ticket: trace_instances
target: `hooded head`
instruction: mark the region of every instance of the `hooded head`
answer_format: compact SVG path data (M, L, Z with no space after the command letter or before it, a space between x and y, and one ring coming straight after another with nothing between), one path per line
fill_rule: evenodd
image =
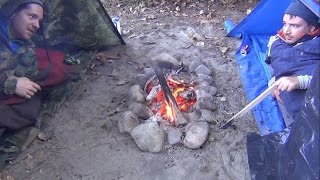
M301 2L298 0L293 0L286 10L284 15L283 18L283 27L281 33L282 31L285 41L289 44L295 44L299 42L301 42L318 35L319 29L319 19L317 15L313 13L310 9Z
M1 7L1 11L4 16L6 16L9 22L9 30L12 38L15 39L23 40L27 40L31 39L35 32L40 28L43 17L43 3L39 0L9 0Z
M304 4L299 0L293 0L285 11L285 15L286 14L297 16L303 19L311 25L317 27L319 27L320 23L320 20L318 16L314 13Z
M7 0L7 1L1 8L1 13L7 17L10 17L14 12L19 10L19 8L20 8L27 4L34 3L39 5L43 8L44 6L41 0Z

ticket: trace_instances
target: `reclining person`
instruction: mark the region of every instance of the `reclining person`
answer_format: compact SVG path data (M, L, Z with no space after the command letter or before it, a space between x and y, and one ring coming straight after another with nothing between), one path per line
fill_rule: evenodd
M299 0L293 0L286 10L283 19L283 26L276 36L271 37L268 45L269 49L268 57L266 61L272 68L272 73L275 78L278 87L273 93L277 100L284 105L286 112L283 114L288 114L290 118L284 118L287 126L290 125L303 104L306 91L311 81L314 72L320 63L320 40L319 17L315 14Z
M43 20L44 12L44 8L43 3L39 0L9 0L1 7L0 16L0 128L4 129L15 130L34 125L41 108L41 92L45 89L49 87L51 88L66 82L66 67L63 62L63 53L56 51L50 51L36 47L31 41L32 36L40 29Z

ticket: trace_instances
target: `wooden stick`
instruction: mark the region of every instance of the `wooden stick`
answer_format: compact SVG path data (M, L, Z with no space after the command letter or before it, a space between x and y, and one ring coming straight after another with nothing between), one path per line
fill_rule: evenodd
M244 108L230 119L220 128L225 129L231 125L233 120L242 116L252 109L253 108L269 95L277 88L277 85L275 83L267 89L256 98L252 101Z

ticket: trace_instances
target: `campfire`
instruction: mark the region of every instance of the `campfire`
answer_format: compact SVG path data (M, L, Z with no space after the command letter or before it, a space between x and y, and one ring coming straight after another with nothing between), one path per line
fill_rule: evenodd
M191 62L190 66L186 67L179 66L180 63L171 56L165 53L163 53L154 58L164 60L175 65L170 68L166 68L159 66L155 68L144 68L145 74L137 74L137 84L133 85L129 90L127 99L128 109L118 121L118 126L121 133L129 133L141 151L160 152L165 146L166 142L171 145L182 144L187 147L192 149L196 149L200 147L205 143L209 133L210 126L217 123L214 112L216 108L214 97L216 93L216 88L212 86L213 82L211 71L205 65L198 61Z
M159 83L159 79L154 75L146 84L144 90L148 95L146 99L150 102L148 106L151 110L155 116L160 116L164 120L168 121L172 125L176 125L177 116L177 112L175 110L174 105L166 100L164 92L161 87ZM185 82L179 75L176 71L172 71L172 72L167 74L166 78L166 82L168 85L176 103L179 111L187 113L191 112L194 108L193 107L196 101L196 97L195 92L194 85Z

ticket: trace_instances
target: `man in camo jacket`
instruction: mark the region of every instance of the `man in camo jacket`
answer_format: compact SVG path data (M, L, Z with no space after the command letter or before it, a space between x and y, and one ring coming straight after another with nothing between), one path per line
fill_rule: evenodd
M0 128L15 130L28 126L33 125L40 111L41 103L41 91L45 86L56 85L65 80L64 72L59 72L55 66L51 65L50 58L46 50L37 49L31 41L32 36L39 31L42 23L44 12L44 8L43 3L39 0L10 0L1 7L0 16ZM56 81L48 80L48 79L58 77L63 77ZM47 62L38 60L47 58ZM56 70L57 73L52 73L52 70Z

